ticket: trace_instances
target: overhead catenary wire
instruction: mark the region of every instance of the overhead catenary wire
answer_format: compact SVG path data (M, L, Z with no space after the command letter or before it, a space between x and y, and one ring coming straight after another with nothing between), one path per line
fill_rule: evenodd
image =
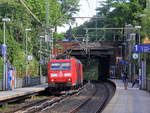
M96 29L96 42L97 40L98 37L97 36L98 30ZM98 26L98 23L96 18L96 25L95 25L97 29ZM99 1L96 0L96 10L97 8L97 2ZM97 10L96 12L96 17L97 15Z
M33 17L40 25L44 25L42 23L35 14L31 11L23 0L19 0L20 2L27 10Z
M67 17L66 16L65 14L70 11L74 8L76 7L74 6L75 7L70 7L65 13L55 20L55 24L56 23L59 21L64 21L62 20Z
M50 30L49 28L53 28L48 24L47 25L48 21L46 24L46 25L41 22L38 18L30 9L27 5L27 3L23 0L19 0L21 4L25 7L28 13L33 17L36 22L38 22L39 25L43 27L41 28L45 28L43 29L47 30L45 29ZM48 50L48 42L47 43L47 48L45 49L42 48L42 51L46 51L44 53L46 53L48 56L48 58L50 54L51 56L51 52L52 51ZM50 18L47 19L47 17L46 15L46 20L49 21L48 19ZM41 55L43 56L44 54ZM48 7L49 7L49 6L48 5ZM47 10L46 9L46 11L47 11ZM45 59L46 59L46 58L45 57ZM47 50L46 50L46 49L47 49Z
M89 15L92 16L93 3L93 2L90 1L92 0L88 1L90 0L86 0L88 5L89 11Z
M86 0L88 5L89 9L91 8L90 5L89 0Z
M46 25L43 25L43 24L38 18L30 9L26 4L24 0L19 0L22 5L27 9L28 13L30 13L33 17L40 25L44 26ZM55 20L55 24L56 23L59 21L60 21L66 17L66 15L65 14L73 9L75 7L72 7L67 10L66 11L66 12Z

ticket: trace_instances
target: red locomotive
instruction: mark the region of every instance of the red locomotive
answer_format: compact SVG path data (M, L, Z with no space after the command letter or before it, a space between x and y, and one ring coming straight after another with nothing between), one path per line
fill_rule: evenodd
M62 87L60 88L69 87L74 87L79 86L83 84L83 71L82 67L83 67L81 62L78 60L74 58L70 58L72 59L63 59L59 60L55 59L49 61L48 66L48 80L49 88L58 88Z

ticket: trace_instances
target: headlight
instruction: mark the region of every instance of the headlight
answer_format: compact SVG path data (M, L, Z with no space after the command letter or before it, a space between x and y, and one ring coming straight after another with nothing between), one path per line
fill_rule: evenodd
M71 81L70 77L68 80L69 81Z
M54 80L55 79L51 79L52 83Z
M51 77L57 77L57 74L51 74Z
M64 76L71 76L71 73L65 73Z

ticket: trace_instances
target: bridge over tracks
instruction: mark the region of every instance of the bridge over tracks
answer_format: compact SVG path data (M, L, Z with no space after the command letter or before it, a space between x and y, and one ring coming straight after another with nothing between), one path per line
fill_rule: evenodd
M109 74L109 66L115 64L116 57L118 54L118 48L119 42L106 42L102 41L104 42L88 42L88 44L84 42L57 42L57 44L61 45L61 48L57 49L57 51L56 52L56 47L54 53L57 57L58 58L68 57L73 56L79 59L98 59L99 61L98 71L99 73L99 79L103 79L108 78Z

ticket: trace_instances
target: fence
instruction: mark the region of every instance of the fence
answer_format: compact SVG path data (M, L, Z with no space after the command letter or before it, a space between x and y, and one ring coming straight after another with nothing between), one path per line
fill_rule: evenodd
M40 84L40 77L35 77L37 78L30 78L29 85L27 86L31 86L41 84L42 83L43 85L43 83L47 83L47 77L43 77L41 78L41 82ZM26 86L25 79L26 78L18 78L16 79L15 88L21 88ZM147 79L146 90L150 92L150 79ZM2 81L0 78L0 91L2 91Z
M36 77L34 78L28 78L28 85L27 85L26 80L26 78L16 78L15 83L15 88L21 88L27 86L31 86L42 84L47 82L47 77L42 77L40 82L40 77ZM0 80L0 91L2 91L2 80Z

